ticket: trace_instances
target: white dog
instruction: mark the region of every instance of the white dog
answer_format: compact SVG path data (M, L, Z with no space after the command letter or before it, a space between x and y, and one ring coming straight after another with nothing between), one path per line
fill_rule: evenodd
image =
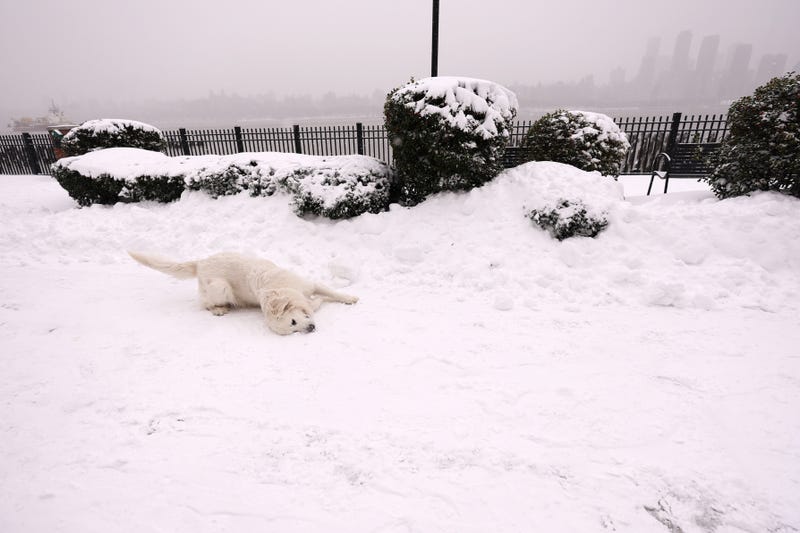
M315 330L313 314L325 300L351 304L358 302L357 297L336 292L320 284L308 281L265 260L232 253L221 253L201 260L185 262L176 262L154 256L128 251L132 258L146 266L182 279L197 277L200 297L203 306L217 316L225 315L232 307L260 306L270 329L279 334L284 335L296 332L311 332Z

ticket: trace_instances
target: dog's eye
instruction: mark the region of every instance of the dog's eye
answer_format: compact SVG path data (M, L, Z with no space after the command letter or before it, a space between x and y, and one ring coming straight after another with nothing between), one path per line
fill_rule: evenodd
M292 319L291 321L291 325L294 326L297 324L295 319Z

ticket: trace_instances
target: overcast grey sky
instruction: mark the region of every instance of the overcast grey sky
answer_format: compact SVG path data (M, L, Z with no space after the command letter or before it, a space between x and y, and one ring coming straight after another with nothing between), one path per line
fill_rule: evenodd
M431 0L0 0L0 71L2 75L2 108L9 110L46 106L49 101L104 99L165 99L203 97L212 90L247 95L263 93L320 95L326 92L367 94L387 90L414 77L425 77L430 71ZM800 61L800 0L536 0L441 0L440 75L461 75L490 79L507 85L577 79L591 73L602 84L613 67L624 67L628 78L634 76L648 38L662 36L661 53L671 53L676 33L686 29L694 31L693 56L703 35L720 34L722 50L740 41L754 44L754 62L764 52L783 52L789 54L788 68Z

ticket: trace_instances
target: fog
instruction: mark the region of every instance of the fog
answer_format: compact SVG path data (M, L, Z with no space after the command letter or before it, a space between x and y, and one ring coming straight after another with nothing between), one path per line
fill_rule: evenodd
M139 0L132 2L101 0L0 0L0 70L1 74L0 129L13 117L44 115L52 100L74 121L116 111L156 116L192 102L209 112L215 99L249 101L253 104L230 115L234 119L256 114L276 116L289 95L304 95L289 102L293 114L325 114L323 96L332 108L361 109L360 113L380 115L380 102L387 91L413 78L431 74L431 0L294 0L281 2L257 0ZM641 0L440 0L439 75L465 75L493 80L518 90L523 108L578 104L628 106L666 105L696 101L724 103L753 89L760 75L797 69L800 62L800 0L675 0L659 3ZM702 42L708 36L713 60L705 87L696 87ZM643 77L649 47L656 72ZM739 79L733 79L737 54L740 62L747 60ZM339 105L344 96L350 96L351 107ZM680 32L687 55L679 51ZM178 118L194 120L188 111Z

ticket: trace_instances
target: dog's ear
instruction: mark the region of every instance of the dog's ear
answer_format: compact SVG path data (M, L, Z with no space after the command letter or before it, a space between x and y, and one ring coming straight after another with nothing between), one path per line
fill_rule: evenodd
M267 293L267 305L270 313L277 317L281 316L286 313L290 306L290 300L286 295L282 295L279 291L274 291L274 290Z

